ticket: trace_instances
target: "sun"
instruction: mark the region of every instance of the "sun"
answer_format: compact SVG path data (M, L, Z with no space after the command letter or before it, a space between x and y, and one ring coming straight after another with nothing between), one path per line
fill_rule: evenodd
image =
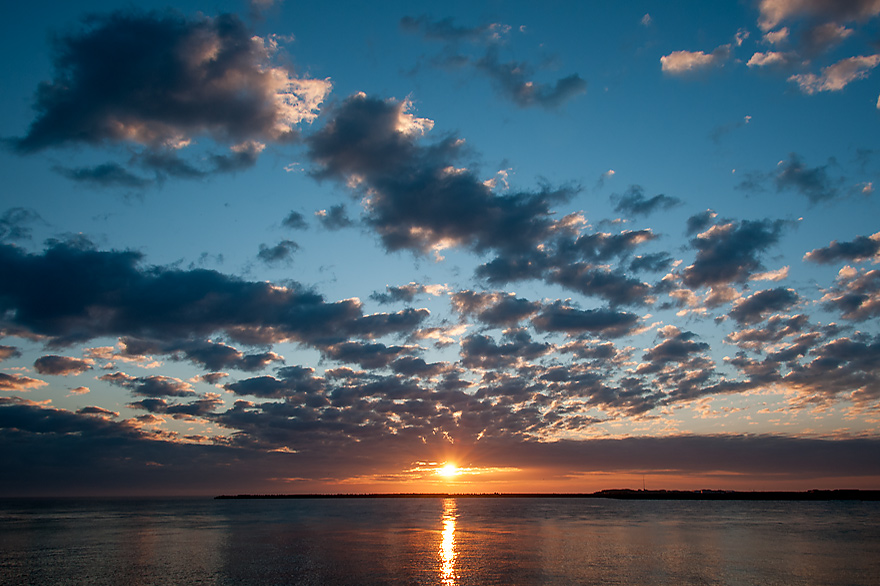
M451 463L447 463L437 469L437 473L442 476L447 477L453 477L459 474L459 469L456 465Z

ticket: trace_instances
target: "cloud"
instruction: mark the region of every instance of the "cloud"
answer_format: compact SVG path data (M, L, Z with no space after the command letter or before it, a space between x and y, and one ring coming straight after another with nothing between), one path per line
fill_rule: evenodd
M26 135L12 141L17 151L23 153L84 143L89 145L128 144L143 146L147 152L131 162L163 174L178 177L233 171L252 165L264 142L287 142L297 134L295 125L313 121L331 86L330 81L295 77L289 69L273 63L274 43L255 36L235 15L187 18L173 11L146 13L131 11L87 18L81 30L55 37L54 79L40 83L33 106L37 113ZM141 187L151 180L136 176L129 169L112 162L93 167L59 170L71 179L107 186ZM226 154L210 154L208 168L198 168L183 162L177 154L204 135L231 150Z
M492 82L501 95L522 108L536 106L551 109L559 107L573 98L586 92L587 82L576 73L558 79L553 83L535 82L533 68L528 62L503 61L499 55L503 40L511 30L511 26L496 23L474 27L455 26L453 19L432 20L425 16L416 17L401 18L401 28L407 32L420 33L427 39L447 43L446 56L442 61L447 64L453 63L458 67L468 66L486 75ZM484 53L478 57L461 53L461 45L468 43L486 47Z
M551 218L550 202L568 200L574 192L570 189L494 194L472 171L455 166L463 147L463 141L447 138L428 146L420 146L415 140L434 123L408 114L409 102L375 100L358 93L345 100L322 129L306 138L311 158L317 165L316 177L332 177L369 192L369 203L365 210L365 222L379 234L385 248L390 251L405 249L425 253L455 246L470 248L478 252L501 249L518 250L550 236L556 223Z
M299 249L299 245L295 242L290 240L284 240L271 247L261 243L257 256L261 261L267 264L273 264L283 262L289 263L294 252Z
M513 61L501 62L498 57L497 51L491 50L472 64L476 69L487 74L502 94L521 107L539 106L546 108L556 108L573 98L586 92L587 84L577 73L558 79L552 84L548 84L536 82L531 79L530 67L527 63Z
M764 189L763 184L768 181L772 181L775 185L777 192L788 190L793 190L799 193L815 204L837 198L841 196L839 186L844 180L830 177L828 171L831 163L822 166L808 167L797 153L790 153L789 158L778 163L774 171L767 173L752 173L737 185L737 189L753 191L760 191Z
M54 355L49 355L38 358L33 365L38 373L60 376L68 376L81 374L86 371L92 369L92 362L89 360L84 360L71 357Z
M761 67L759 68L770 67L786 67L796 62L798 58L797 54L790 52L769 51L765 52L755 52L747 63L748 68Z
M759 7L760 14L758 24L762 31L769 31L784 21L801 18L810 18L842 22L861 20L866 20L880 14L880 3L876 0L849 0L845 1L833 0L761 0Z
M8 374L0 372L0 390L5 391L12 391L25 392L48 385L45 381L21 375L13 374Z
M761 321L768 312L781 312L786 311L799 302L800 298L794 290L782 287L760 291L736 302L729 315L741 325L747 325Z
M348 217L345 206L341 204L330 206L329 210L320 210L314 214L321 225L327 230L336 231L354 225L354 222Z
M831 264L842 261L851 262L859 262L871 260L875 263L880 262L880 231L869 237L857 236L854 240L847 242L832 241L827 247L814 249L804 255L803 260L823 264Z
M694 262L683 271L684 282L690 287L715 286L747 281L752 273L762 268L759 255L778 242L787 222L780 220L773 221L769 220L754 220L732 221L716 224L690 241L691 246L698 251Z
M416 17L404 16L400 21L401 28L406 32L423 34L427 39L448 42L470 42L483 43L499 41L502 35L509 31L510 27L499 23L494 23L470 27L456 25L453 18L434 20L425 15Z
M545 355L553 350L553 346L548 343L541 343L533 341L527 331L520 329L506 331L503 338L503 343L499 344L489 336L476 334L467 337L462 340L460 353L462 366L469 369L501 369L514 367L517 363L530 361Z
M869 74L880 62L880 53L876 55L852 57L844 59L823 69L820 76L812 73L791 75L788 80L798 84L800 90L809 95L824 91L840 91L853 81L866 78Z
M687 51L683 50L675 51L660 58L661 66L661 70L665 73L673 75L679 75L692 73L714 67L722 66L729 58L731 53L731 44L718 46L715 50L708 54L702 51Z
M8 241L29 240L32 232L31 225L43 220L36 211L27 208L15 207L6 210L0 217L0 242Z
M282 222L282 225L287 228L297 230L305 230L308 228L308 224L305 219L304 215L295 211L291 211Z
M464 290L452 294L450 299L453 309L463 317L470 317L484 324L499 327L509 327L517 325L524 319L537 313L541 307L540 303L517 297L514 293L494 292L479 292Z
M632 217L641 215L646 217L655 211L672 209L682 203L680 199L660 194L654 196L650 198L646 198L642 187L637 185L633 185L621 196L612 196L612 201L618 201L614 211Z
M12 358L17 358L22 356L21 351L17 348L13 346L0 345L0 361L6 360Z
M412 331L427 315L427 310L407 310L393 314L364 315L359 300L353 299L328 303L319 295L294 282L281 286L263 282L250 282L205 269L182 270L174 268L140 267L142 254L130 251L101 251L69 243L53 242L43 254L28 254L15 247L0 244L0 270L7 278L0 280L0 315L4 315L2 325L47 337L51 344L66 345L102 336L124 336L171 341L225 332L231 339L250 344L263 344L288 340L315 343L321 340L380 335Z
M581 310L558 301L546 307L532 319L532 323L538 332L563 332L571 336L582 334L600 334L612 337L617 337L632 333L637 326L639 318L635 314L604 309L597 309Z
M443 285L424 285L413 282L403 286L387 286L385 293L375 292L370 295L371 299L381 304L389 304L397 302L412 303L417 295L428 294L436 296L443 294L448 288Z
M880 315L880 270L858 270L848 265L839 270L834 286L825 291L821 301L829 307L834 308L841 312L841 316L845 319L856 321L863 321Z

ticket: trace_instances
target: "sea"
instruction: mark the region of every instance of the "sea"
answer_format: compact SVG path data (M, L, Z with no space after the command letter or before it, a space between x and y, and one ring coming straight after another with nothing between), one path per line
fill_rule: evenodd
M838 501L684 501L577 498L364 498L241 500L189 499L0 500L0 584L7 585L381 585L724 585L763 586L880 585L880 502Z

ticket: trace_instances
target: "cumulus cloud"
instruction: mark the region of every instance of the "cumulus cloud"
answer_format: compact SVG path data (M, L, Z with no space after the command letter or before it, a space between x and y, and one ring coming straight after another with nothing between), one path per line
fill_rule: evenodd
M71 357L54 355L49 355L38 358L33 365L38 373L60 376L78 375L92 368L92 364L91 360L84 360Z
M309 343L324 339L382 335L394 332L411 331L428 315L426 310L407 310L393 314L364 315L359 300L353 299L328 303L319 295L294 282L282 287L264 282L250 282L205 269L182 270L174 268L141 267L142 254L131 251L102 251L69 243L54 242L43 254L29 254L15 247L0 245L0 271L8 277L0 281L0 309L4 325L47 337L53 344L63 345L103 336L125 336L172 341L224 332L232 339L249 344L294 340Z
M715 286L747 281L752 274L763 267L760 258L761 254L778 242L781 234L787 223L782 220L744 220L724 222L714 225L691 240L691 246L698 251L694 262L683 271L684 282L690 287Z
M31 225L43 220L36 211L27 208L17 207L8 209L0 217L0 242L9 241L30 240L32 231Z
M730 316L742 325L749 325L763 320L766 314L773 312L785 312L799 302L800 298L794 290L782 287L757 292L745 298L738 300L730 312Z
M55 41L54 79L40 83L33 106L37 113L26 135L13 141L20 154L83 143L95 146L124 143L142 146L147 150L124 167L114 162L86 168L60 170L72 179L99 184L139 187L149 180L132 174L130 167L140 165L169 176L200 176L216 172L229 172L251 165L265 142L284 142L297 135L296 125L314 120L331 86L330 81L297 77L289 69L272 62L276 44L256 36L234 15L187 18L175 12L149 13L130 11L89 17L79 30L58 36ZM209 137L217 144L229 147L228 153L209 155L209 168L197 168L176 155L200 137Z
M5 391L12 391L25 392L48 385L45 381L17 374L9 374L0 372L0 390Z
M331 207L327 210L320 210L315 213L315 216L323 227L328 230L335 231L354 225L354 221L349 218L345 207L342 203Z
M665 73L673 75L679 75L692 73L714 67L722 66L730 57L731 53L731 45L727 44L718 47L710 53L706 53L702 51L689 51L683 50L675 51L660 58L661 66L661 70Z
M291 211L282 221L282 225L287 228L295 230L304 230L308 228L308 224L305 219L304 215L295 211Z
M880 270L860 270L846 265L840 270L833 286L827 290L821 300L824 304L841 312L841 316L846 319L856 321L864 321L880 314Z
M811 73L791 75L788 80L797 84L803 93L810 94L826 91L840 91L853 81L866 78L870 73L880 62L880 54L861 56L847 58L827 67L823 68L822 73L818 75Z
M758 22L760 28L764 31L770 31L784 21L799 18L811 18L829 21L846 22L858 20L865 20L880 14L880 2L876 0L849 0L845 1L833 0L761 0L759 7L760 14Z
M804 260L822 264L832 264L838 262L860 262L871 259L874 263L880 262L880 231L868 237L858 236L850 242L833 241L826 247L814 249L804 255Z
M7 359L21 357L22 355L19 349L13 346L0 345L0 361L7 360Z
M271 247L261 243L257 257L266 264L273 264L290 261L294 252L299 249L299 245L295 242L290 240L284 240Z

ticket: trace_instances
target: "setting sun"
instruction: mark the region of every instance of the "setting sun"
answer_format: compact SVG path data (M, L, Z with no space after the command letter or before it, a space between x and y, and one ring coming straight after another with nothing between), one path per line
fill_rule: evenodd
M456 465L451 463L448 463L437 469L437 473L440 475L446 477L452 477L458 475L460 471Z

